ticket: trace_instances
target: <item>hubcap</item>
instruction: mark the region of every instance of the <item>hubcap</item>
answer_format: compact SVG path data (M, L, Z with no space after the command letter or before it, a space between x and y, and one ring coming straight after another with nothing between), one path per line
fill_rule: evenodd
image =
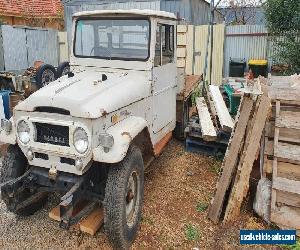
M42 85L43 87L47 85L51 82L55 80L55 77L54 72L48 69L46 69L42 74Z
M139 177L136 171L132 172L128 180L127 187L126 198L125 196L126 204L126 218L127 224L130 228L134 224L138 210L139 202L139 184L140 186Z

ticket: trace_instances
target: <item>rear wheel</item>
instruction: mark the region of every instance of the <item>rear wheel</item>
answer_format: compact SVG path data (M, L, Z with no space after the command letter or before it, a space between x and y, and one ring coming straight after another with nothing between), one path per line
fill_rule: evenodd
M1 170L0 183L3 183L21 176L25 173L28 168L28 163L26 158L20 148L16 145L10 145L7 150L7 153L3 160L3 164ZM21 192L19 192L17 196L13 197L9 197L2 193L3 200L7 207L9 211L22 216L27 216L32 214L43 207L47 200L47 194L42 194L37 197L34 201L22 207L18 207L19 204L33 195L30 191L25 189Z
M142 156L140 149L135 146L131 146L128 151L127 155L122 162L110 167L105 190L104 209L104 227L110 241L114 248L119 249L128 249L136 237L141 217L143 199L144 189L144 168Z

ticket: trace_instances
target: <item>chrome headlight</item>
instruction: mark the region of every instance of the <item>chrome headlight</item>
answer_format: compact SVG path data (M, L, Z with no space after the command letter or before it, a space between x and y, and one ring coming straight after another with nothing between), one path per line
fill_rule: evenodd
M28 144L30 140L30 128L28 124L25 120L22 120L18 122L17 127L17 135L20 141L24 144Z
M86 152L88 148L89 145L88 136L86 132L83 128L79 127L75 130L73 137L74 146L77 151L82 154Z

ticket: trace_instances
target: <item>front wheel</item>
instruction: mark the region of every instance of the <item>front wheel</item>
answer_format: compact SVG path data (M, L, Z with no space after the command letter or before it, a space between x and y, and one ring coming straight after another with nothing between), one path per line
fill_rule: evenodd
M104 228L110 241L114 248L119 249L128 249L136 237L140 222L141 217L144 189L144 168L142 156L140 149L135 146L131 146L129 149L127 154L123 161L115 165L110 167L105 190L104 209Z

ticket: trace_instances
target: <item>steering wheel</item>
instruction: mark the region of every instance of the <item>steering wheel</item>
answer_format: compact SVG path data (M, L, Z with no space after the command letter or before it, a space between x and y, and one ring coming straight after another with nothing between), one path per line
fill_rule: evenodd
M104 54L100 56L110 57L111 53L111 52L108 48L101 46L95 46L91 49L90 53L90 57L92 55L93 51L97 48L99 48L101 51L101 55L102 53Z

